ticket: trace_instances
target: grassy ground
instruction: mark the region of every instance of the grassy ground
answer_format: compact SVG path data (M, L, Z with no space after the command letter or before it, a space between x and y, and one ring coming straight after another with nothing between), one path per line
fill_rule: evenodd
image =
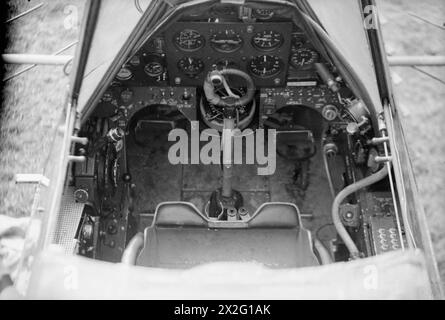
M14 184L13 177L15 173L32 173L41 172L50 146L50 138L63 106L68 84L68 77L64 76L61 67L47 66L39 66L7 82L3 91L3 103L4 109L1 115L0 144L0 214L7 214L15 216L27 215L31 203L33 187L29 186L18 186ZM67 29L63 24L69 13L69 5L75 4L81 12L84 1L56 0L58 1L45 1L45 6L32 13L9 24L9 28L7 36L8 43L6 51L10 53L30 53L51 54L77 39L79 30L75 28ZM41 2L22 0L10 1L9 16L13 16L36 5ZM24 66L15 66L8 71L20 70ZM73 54L75 49L70 49L63 54Z
M16 186L13 181L13 173L30 173L41 172L50 147L49 141L63 105L68 79L63 75L60 67L44 67L40 66L6 83L3 94L4 109L1 116L0 135L0 213L16 216L26 215L29 211L34 188L27 186ZM422 74L411 68L394 68L395 90L402 112L422 202L425 207L442 276L445 280L445 176L444 172L445 146L445 85ZM406 14L409 11L442 25L445 21L445 3L441 0L428 0L420 2L413 0L379 0L380 12L383 16L383 31L389 53L413 55L422 54L445 54L445 31L425 23ZM9 25L9 40L6 52L53 53L77 38L79 29L67 29L64 25L71 4L79 8L79 19L85 0L69 0L41 1L46 2L45 7ZM12 0L8 14L12 16L41 2L22 0ZM445 81L445 68L427 68L427 70ZM72 48L65 54L73 54Z

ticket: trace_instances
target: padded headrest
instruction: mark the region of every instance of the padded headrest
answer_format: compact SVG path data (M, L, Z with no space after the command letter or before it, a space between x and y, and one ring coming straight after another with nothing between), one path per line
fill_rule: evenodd
M159 204L156 210L154 221L154 226L179 226L202 227L207 227L208 223L207 219L203 216L201 214L195 206L188 202L164 202Z
M290 203L282 203L276 202L274 203L264 203L256 212L253 216L248 222L249 228L296 228L300 226L300 216L298 208L294 204Z

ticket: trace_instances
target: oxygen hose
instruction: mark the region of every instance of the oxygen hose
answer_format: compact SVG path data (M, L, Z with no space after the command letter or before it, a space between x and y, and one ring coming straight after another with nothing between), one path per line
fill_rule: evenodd
M348 186L338 193L334 200L332 207L332 217L334 225L339 235L345 244L350 253L351 259L356 259L360 258L360 252L342 222L340 217L339 208L341 203L350 195L356 192L361 189L369 186L385 178L388 174L388 169L385 165L381 170L363 179Z

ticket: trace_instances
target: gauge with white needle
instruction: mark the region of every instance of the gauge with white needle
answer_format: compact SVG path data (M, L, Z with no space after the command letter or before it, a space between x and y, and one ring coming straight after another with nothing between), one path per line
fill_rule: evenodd
M283 66L283 62L279 57L271 55L261 55L254 58L249 62L248 67L249 73L257 77L265 78L272 77L278 74L282 71Z
M290 62L293 67L297 69L307 69L311 67L314 63L318 62L319 58L319 56L317 52L310 48L305 47L301 47L301 48L296 49L296 51L291 55Z
M195 77L203 71L205 67L204 63L201 59L197 58L189 57L184 57L178 61L177 66L178 68L181 72L189 77L193 78Z

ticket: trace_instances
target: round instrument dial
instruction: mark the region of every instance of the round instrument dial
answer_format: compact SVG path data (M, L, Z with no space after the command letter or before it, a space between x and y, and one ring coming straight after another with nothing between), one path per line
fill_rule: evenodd
M117 79L121 81L125 81L128 80L132 78L133 74L130 68L129 68L125 66L123 67L122 67L116 76L116 80Z
M177 65L179 70L184 74L192 78L196 77L199 74L203 71L205 66L203 61L201 59L189 57L185 57L179 60Z
M164 68L162 64L160 62L154 61L145 65L144 70L147 75L151 77L156 77L160 76L164 72Z
M259 8L253 10L253 16L258 19L261 20L268 20L272 18L275 14L275 11L271 9L267 9Z
M273 30L265 30L255 34L252 39L252 45L256 48L260 50L266 51L270 51L278 48L283 44L284 40L283 35L280 33Z
M306 69L310 67L319 60L319 56L317 52L309 48L306 48L302 47L304 48L299 48L295 50L295 52L291 55L290 62L295 68L300 69Z
M279 57L268 55L262 55L254 58L249 62L248 67L250 73L255 76L260 77L265 77L265 78L274 76L280 73L283 67L283 63Z
M186 30L181 31L175 35L174 39L174 43L175 43L177 47L185 51L195 51L203 47L205 43L205 40L203 36L197 31L189 29L184 29Z
M213 34L210 39L211 46L217 51L225 53L229 53L234 52L240 49L243 44L243 40L241 36L233 30L229 29L227 30L222 30L218 32Z

